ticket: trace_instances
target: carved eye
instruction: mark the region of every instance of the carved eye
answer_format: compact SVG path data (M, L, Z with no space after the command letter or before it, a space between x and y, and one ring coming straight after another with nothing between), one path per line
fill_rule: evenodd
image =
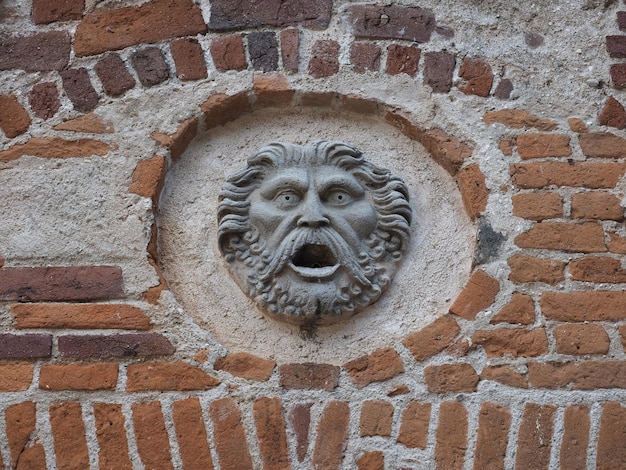
M300 203L301 199L300 195L293 191L282 191L275 196L274 201L281 209L288 209L294 207Z
M346 190L336 189L329 192L326 197L326 202L331 205L340 206L345 205L349 203L353 200L352 195L347 192Z

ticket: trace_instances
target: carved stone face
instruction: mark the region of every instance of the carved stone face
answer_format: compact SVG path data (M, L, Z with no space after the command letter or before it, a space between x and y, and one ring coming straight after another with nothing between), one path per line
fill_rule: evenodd
M389 283L397 262L406 249L411 214L406 187L399 179L365 161L358 150L343 143L320 142L303 147L287 144L271 144L263 148L250 160L246 169L230 178L220 196L219 219L220 248L237 283L265 312L276 318L300 325L327 324L353 314L376 301Z

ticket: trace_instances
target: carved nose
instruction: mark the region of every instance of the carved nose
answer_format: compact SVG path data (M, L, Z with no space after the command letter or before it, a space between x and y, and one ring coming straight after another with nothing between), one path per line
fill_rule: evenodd
M308 197L303 207L303 211L297 222L298 226L315 228L319 227L327 226L331 223L324 213L323 207L318 197Z

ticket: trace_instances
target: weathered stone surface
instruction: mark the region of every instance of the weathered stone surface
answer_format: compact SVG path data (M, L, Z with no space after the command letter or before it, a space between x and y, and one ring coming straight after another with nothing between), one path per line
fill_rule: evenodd
M117 97L122 95L127 91L131 89L135 86L135 80L128 70L127 70L123 61L119 55L114 53L110 53L98 61L95 66L95 70L101 82L106 94L113 97Z
M248 51L252 67L256 70L260 70L266 72L275 71L278 67L278 43L275 32L269 31L257 31L249 33L247 37L248 41Z
M435 93L446 93L450 91L452 86L452 77L456 63L456 59L454 55L446 52L427 52L424 56L424 83L432 88Z
M154 86L163 82L169 78L169 69L161 51L158 47L148 47L135 52L131 57L131 61L137 73L139 80L143 86L149 87Z
M51 82L40 82L33 87L28 96L30 106L35 116L43 119L47 119L55 115L61 105L59 98L58 91L55 84Z
M18 101L16 96L12 95L0 95L0 109L2 109L2 113L0 113L0 128L4 133L7 138L14 138L26 132L30 126L31 120L28 114L22 105Z
M185 38L173 41L170 46L176 69L176 74L179 79L184 81L199 80L207 77L208 75L202 47L196 38Z
M418 7L391 6L386 7L371 5L351 5L346 8L344 12L345 17L344 21L352 27L353 36L371 39L401 39L421 43L428 42L436 26L436 22L434 14Z
M77 69L71 69L60 72L63 83L63 87L75 110L81 112L86 113L92 111L98 104L99 98L97 93L91 83L88 72L86 68L79 68Z
M67 21L78 20L82 17L85 4L85 0L34 0L32 6L32 19L34 24L46 24L58 21Z
M112 50L116 50L138 44L156 42L171 38L183 36L191 36L205 33L207 29L199 7L194 4L192 0L153 0L138 6L133 6L114 9L102 9L87 14L77 27L74 42L74 48L76 55L81 56L93 55Z
M71 41L69 33L60 31L50 31L27 36L12 36L4 35L0 36L0 70L9 70L13 69L24 70L28 72L49 71L60 71L66 68L69 62L70 55Z

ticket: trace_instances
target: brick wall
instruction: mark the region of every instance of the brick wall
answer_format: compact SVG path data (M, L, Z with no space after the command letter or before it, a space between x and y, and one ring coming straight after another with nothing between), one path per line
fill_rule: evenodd
M95 4L78 0L37 0L0 6L0 176L5 198L0 245L0 466L7 468L223 468L481 469L486 468L623 468L626 464L626 232L624 228L626 4L582 7L580 23L601 18L590 53L602 64L586 82L579 75L553 89L540 77L553 63L538 54L551 46L575 57L578 35L559 47L560 29L551 36L526 29L520 46L509 39L500 53L471 42L458 15L446 16L445 5L356 4L327 1L248 2L172 0ZM433 323L409 326L402 341L341 363L276 363L272 358L230 351L193 326L184 312L169 308L173 298L160 271L154 219L166 173L196 135L260 110L310 107L374 115L421 145L457 182L467 213L479 231L474 269L465 287ZM496 13L473 10L470 22L485 42L498 40L498 32L484 30Z

